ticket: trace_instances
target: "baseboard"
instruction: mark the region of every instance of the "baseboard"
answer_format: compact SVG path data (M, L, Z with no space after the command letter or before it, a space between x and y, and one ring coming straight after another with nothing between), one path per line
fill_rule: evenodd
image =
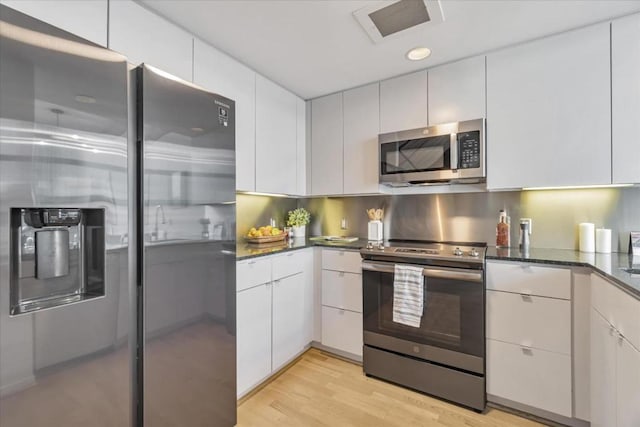
M30 375L25 378L15 383L14 383L0 387L0 397L3 398L15 393L28 389L36 384L36 380L34 375Z
M547 411L495 396L487 394L487 406L493 407L508 412L548 425L558 427L589 427L591 423L574 418L570 418Z
M362 366L362 357L352 353L340 350L330 347L324 345L316 341L312 341L311 347L315 348L327 353L331 354L331 355Z

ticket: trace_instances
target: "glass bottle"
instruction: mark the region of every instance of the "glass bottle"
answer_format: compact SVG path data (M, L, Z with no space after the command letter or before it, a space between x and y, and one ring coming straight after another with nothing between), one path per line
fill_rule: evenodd
M505 248L510 246L510 222L505 210L500 210L498 223L496 227L496 248Z

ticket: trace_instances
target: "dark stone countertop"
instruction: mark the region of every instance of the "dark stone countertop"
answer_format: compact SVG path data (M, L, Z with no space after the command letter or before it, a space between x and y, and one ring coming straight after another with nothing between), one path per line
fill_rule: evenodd
M573 250L559 249L530 248L528 254L524 254L517 248L511 248L499 249L495 247L488 247L486 256L487 260L497 260L527 262L545 264L583 267L590 268L616 284L634 297L640 299L640 275L630 274L622 269L629 268L640 268L640 260L636 258L635 264L629 254L623 253L600 254L596 253L585 253ZM359 239L353 242L332 242L307 238L305 239L294 239L289 243L280 244L273 246L260 246L239 242L236 248L236 260L241 260L296 250L315 246L357 250L367 245L367 239Z
M525 262L571 266L578 266L591 268L604 277L614 282L630 294L640 299L640 275L627 273L624 269L632 268L640 268L640 259L633 260L628 253L613 253L609 254L593 253L586 253L573 250L557 249L531 248L527 254L523 254L518 248L508 248L500 249L493 247L487 247L486 259L491 260L519 261Z
M241 260L301 249L317 246L345 249L359 250L367 244L367 239L361 239L351 242L337 242L322 240L318 240L314 238L300 238L296 239L292 239L288 242L272 245L257 245L239 242L236 247L236 256L237 260Z

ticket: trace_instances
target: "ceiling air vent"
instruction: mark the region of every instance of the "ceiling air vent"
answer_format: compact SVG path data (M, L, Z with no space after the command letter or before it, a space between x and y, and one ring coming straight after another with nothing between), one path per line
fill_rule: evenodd
M439 0L400 0L382 7L378 4L364 7L354 12L354 16L374 43L378 43L387 37L407 29L411 28L427 23L438 23L444 21L444 18Z

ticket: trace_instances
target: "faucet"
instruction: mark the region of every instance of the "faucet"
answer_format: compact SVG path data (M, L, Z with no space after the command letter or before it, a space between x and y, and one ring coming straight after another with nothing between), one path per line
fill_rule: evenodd
M158 213L161 212L162 214L162 219L161 224L166 224L166 222L165 213L163 208L162 205L157 205L155 211L155 219L154 230L151 237L155 237L157 241L159 238L158 216Z

